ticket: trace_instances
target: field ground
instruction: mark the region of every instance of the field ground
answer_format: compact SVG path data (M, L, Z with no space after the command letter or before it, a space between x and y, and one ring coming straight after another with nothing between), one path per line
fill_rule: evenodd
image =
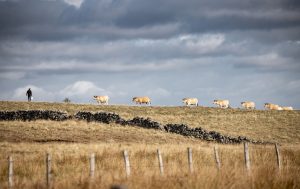
M0 122L0 142L8 141L9 142L38 142L42 143L49 142L67 142L88 143L93 142L110 143L114 142L125 143L135 143L139 142L147 144L158 144L171 143L175 144L190 143L202 143L199 139L190 138L179 135L167 133L157 130L138 128L140 127L121 126L114 124L109 125L101 123L88 123L84 121L75 121L71 120L62 122L48 121L40 120L42 121L24 122L18 121L4 122Z
M243 152L243 145L218 145L221 162L221 169L218 173L214 160L213 153L213 144L202 143L202 144L189 143L180 145L176 144L164 144L156 145L150 144L124 143L91 143L87 144L71 143L14 143L2 142L0 145L0 183L6 183L7 167L5 154L13 154L14 159L15 185L16 188L45 188L45 152L49 152L52 156L52 160L53 188L108 188L113 184L122 184L130 188L226 188L300 188L300 177L300 150L299 146L282 146L281 149L283 167L280 173L276 166L276 159L274 147L269 145L250 145L251 175L247 175L244 165ZM94 181L90 181L89 176L89 155L92 151L96 153L96 169ZM126 180L122 150L128 149L131 166L131 176ZM161 150L165 169L164 176L160 176L156 152L157 147ZM188 167L187 147L193 148L193 161L194 173L190 175Z
M15 188L46 188L45 181L45 153L49 152L52 156L53 188L108 188L113 184L125 184L129 189L134 188L230 188L300 188L300 111L271 111L230 109L226 110L214 108L197 107L193 108L183 107L149 107L127 106L102 106L77 104L10 102L0 102L0 110L58 110L73 114L79 111L97 111L114 112L126 119L130 119L136 116L147 117L164 124L169 123L184 123L192 127L201 127L234 136L240 135L259 140L279 142L282 160L282 169L280 173L277 168L274 146L270 145L249 145L251 165L251 175L247 176L244 164L242 145L223 145L155 130L129 126L122 126L114 124L109 125L100 123L71 120L60 122L40 120L31 122L11 121L0 121L0 188L7 188L7 156L12 155L14 159L14 180ZM126 180L122 153L123 149L128 149L131 166L132 175ZM96 153L96 167L95 178L91 181L89 177L89 156L92 152ZM160 177L156 152L157 147L161 150L165 167L165 175ZM195 172L191 175L188 171L187 147L191 147L193 151L193 164ZM214 145L218 146L221 163L221 171L216 169L213 151Z
M74 114L79 111L98 111L113 112L119 114L122 118L131 119L137 116L144 117L148 117L155 121L165 124L170 123L182 123L186 124L190 127L201 127L209 131L217 131L223 134L234 136L245 136L257 140L261 140L273 142L284 143L300 144L300 111L276 111L254 110L226 109L199 107L162 107L128 106L122 106L112 105L108 106L90 105L75 104L55 103L39 103L17 102L6 102L2 101L0 104L0 110L44 110L52 110L65 111L70 114ZM0 128L10 130L11 126L18 124L16 123L6 123ZM81 124L85 125L85 123L75 122L79 129ZM80 131L80 135L85 133ZM45 124L54 124L49 122ZM35 123L30 123L31 125L35 125Z

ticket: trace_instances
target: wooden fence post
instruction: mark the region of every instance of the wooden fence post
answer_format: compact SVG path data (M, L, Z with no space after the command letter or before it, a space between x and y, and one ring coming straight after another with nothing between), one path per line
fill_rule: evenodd
M190 148L188 148L188 159L189 169L190 173L193 173L194 171L193 166L192 153L192 149Z
M216 146L214 146L214 153L216 164L219 171L220 169L220 162L218 152L218 150Z
M278 169L281 170L281 161L279 149L277 142L275 145L275 148L277 160Z
M157 155L159 163L160 173L162 176L164 173L164 169L163 162L160 150L158 148L157 150Z
M92 153L90 156L90 177L93 178L94 178L95 168L95 153Z
M248 173L250 173L250 168L251 170L250 163L250 158L249 154L248 143L246 142L244 142L244 150L245 164L246 168Z
M126 172L126 176L129 177L130 175L130 165L129 158L127 150L124 150L123 156L124 155L125 168Z
M8 159L8 187L11 188L13 187L13 160L12 156L9 156Z
M46 179L47 187L49 188L51 184L51 157L49 153L47 153L46 156Z

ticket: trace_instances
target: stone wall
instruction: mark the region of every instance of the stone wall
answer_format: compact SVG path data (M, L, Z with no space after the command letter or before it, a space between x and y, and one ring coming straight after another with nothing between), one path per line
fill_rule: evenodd
M41 119L44 120L63 121L68 119L71 117L66 114L68 113L58 111L42 110L31 110L25 111L19 110L21 111L0 111L0 121L32 121Z
M125 120L121 118L118 114L102 112L98 113L82 112L78 112L75 116L75 118L81 120L93 121L110 124L111 123L141 127L151 129L156 129L185 136L197 138L208 141L215 141L219 143L225 143L223 144L249 142L254 143L264 143L266 142L252 140L242 136L234 137L223 135L215 131L206 131L200 127L194 128L190 128L186 125L182 124L171 124L163 125L157 122L153 121L149 118L136 117L130 120Z
M38 110L31 110L27 111L10 111L12 112L4 111L0 111L0 121L12 121L16 120L27 121L40 120L38 119L48 120L63 121L69 119L73 119L97 122L109 124L112 123L119 124L125 126L133 126L145 128L150 129L155 129L171 133L179 134L184 136L196 138L208 141L213 141L226 144L233 143L231 144L244 142L259 143L261 144L269 142L258 141L252 140L242 136L234 137L223 135L215 131L207 131L200 127L194 128L190 128L184 124L171 124L163 125L157 122L153 121L149 118L136 117L130 120L126 120L122 118L117 114L113 113L101 112L92 113L90 112L78 112L73 116L66 115L68 113L58 111Z

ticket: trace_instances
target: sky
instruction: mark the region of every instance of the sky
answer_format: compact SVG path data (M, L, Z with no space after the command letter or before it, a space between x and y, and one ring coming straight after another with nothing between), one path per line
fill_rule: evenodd
M61 102L67 97L74 103L97 103L92 99L93 95L109 95L111 104L132 104L132 96L150 96L153 105L162 106L180 106L184 97L198 97L200 106L213 106L213 99L228 99L233 107L240 107L241 101L255 101L259 110L267 102L300 109L300 0L182 0L16 0L0 0L0 100L26 101L26 90L30 87L33 92L34 101Z

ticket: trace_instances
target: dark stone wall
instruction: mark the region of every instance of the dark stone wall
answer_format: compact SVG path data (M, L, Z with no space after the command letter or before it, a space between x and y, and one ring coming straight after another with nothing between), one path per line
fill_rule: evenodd
M146 128L157 129L164 130L164 127L162 126L157 122L153 121L148 118L146 119L138 117L136 117L131 120L126 120L122 118L117 114L111 113L101 112L93 113L95 114L88 112L79 112L75 114L75 118L79 120L81 120L94 121L108 124L110 123L114 123L124 125L136 126Z
M242 136L234 137L223 135L215 131L206 131L200 127L194 128L190 128L186 125L182 124L173 124L161 125L160 123L153 121L149 118L136 117L131 120L125 120L121 118L118 114L101 112L101 113L79 112L75 115L75 119L81 120L94 121L104 123L114 123L124 125L134 126L146 128L151 129L156 129L185 136L197 138L208 141L213 141L226 144L233 143L251 142L252 143L267 143L265 142L252 140Z
M200 127L194 128L190 128L186 125L182 124L168 124L164 126L165 130L168 132L176 133L181 135L188 136L192 137L197 138L208 141L215 141L219 143L225 143L223 144L234 143L240 143L244 142L259 143L264 143L261 141L257 141L251 140L245 137L240 137L242 136L237 137L237 138L224 135L220 134L219 132L213 131L207 131L203 129Z
M0 121L14 121L18 120L23 121L32 121L41 119L44 120L63 121L68 119L71 117L66 114L68 113L58 111L40 110L29 110L27 111L0 111Z
M228 144L235 144L245 142L257 143L262 144L266 144L270 142L257 141L253 140L240 136L234 137L223 135L215 131L207 131L200 127L194 128L190 128L184 124L171 124L163 125L157 122L153 121L149 118L136 117L130 120L126 120L122 118L117 114L114 113L100 112L93 113L89 112L77 112L74 116L70 116L66 113L57 111L39 110L30 110L28 111L0 111L0 121L12 121L16 120L27 121L32 121L41 119L46 120L63 121L68 119L72 119L83 120L90 122L99 122L108 124L111 123L119 124L125 126L135 126L150 129L155 129L171 133L179 134L185 136L196 138L208 141L214 141L219 143Z

